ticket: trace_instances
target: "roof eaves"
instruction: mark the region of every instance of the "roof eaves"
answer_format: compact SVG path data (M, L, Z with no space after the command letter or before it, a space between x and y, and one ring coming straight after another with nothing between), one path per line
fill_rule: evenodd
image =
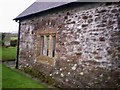
M28 8L15 18L12 20L16 20L16 21L22 18L27 17L32 15L37 14L41 12L49 10L55 8L60 7L67 4L71 3L73 2L63 2L63 4L55 5L57 6L50 7L46 9L43 9L40 11L35 12L27 14L22 15L22 13L23 13L27 10L34 4L36 3L34 2L33 4L28 7Z

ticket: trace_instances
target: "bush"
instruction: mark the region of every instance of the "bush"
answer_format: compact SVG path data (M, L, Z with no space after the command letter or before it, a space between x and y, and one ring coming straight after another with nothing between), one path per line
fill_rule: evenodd
M13 47L17 46L17 40L11 40L10 42L10 46L14 46Z

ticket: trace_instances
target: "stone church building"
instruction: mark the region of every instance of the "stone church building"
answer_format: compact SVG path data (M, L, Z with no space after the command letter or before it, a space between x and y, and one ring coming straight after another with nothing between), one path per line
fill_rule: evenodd
M113 87L120 88L120 82L119 84L120 78L120 3L105 3L107 2L101 3L102 2L97 3L69 2L35 2L29 7L14 19L19 23L19 27L17 56L16 67L30 74L34 77L38 78L44 82L54 85L55 87L64 88L109 88Z

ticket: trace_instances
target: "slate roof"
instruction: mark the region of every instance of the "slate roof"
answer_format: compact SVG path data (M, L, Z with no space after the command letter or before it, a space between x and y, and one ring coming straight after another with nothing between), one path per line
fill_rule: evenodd
M27 9L17 16L14 20L19 20L21 18L34 14L44 11L57 7L70 3L71 2L34 2L32 5L27 8Z

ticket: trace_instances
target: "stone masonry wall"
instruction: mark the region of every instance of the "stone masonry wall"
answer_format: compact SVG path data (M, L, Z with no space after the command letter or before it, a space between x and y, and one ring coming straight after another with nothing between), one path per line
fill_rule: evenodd
M120 23L120 7L117 3L108 6L104 5L97 6L95 7L91 5L91 8L81 10L82 6L76 7L74 7L60 11L56 11L55 13L45 15L45 16L36 17L29 19L28 19L21 21L20 40L19 65L19 69L32 67L35 69L39 72L41 72L55 80L56 85L57 87L86 88L90 87L94 88L109 87L120 87L120 82L119 84L120 76L120 27L119 29ZM39 51L40 50L39 43L40 45L39 36L40 38L39 33L44 31L48 31L49 33L49 29L56 29L56 55L54 59L55 65L46 65L48 64L38 62L40 58L37 58L40 56Z

